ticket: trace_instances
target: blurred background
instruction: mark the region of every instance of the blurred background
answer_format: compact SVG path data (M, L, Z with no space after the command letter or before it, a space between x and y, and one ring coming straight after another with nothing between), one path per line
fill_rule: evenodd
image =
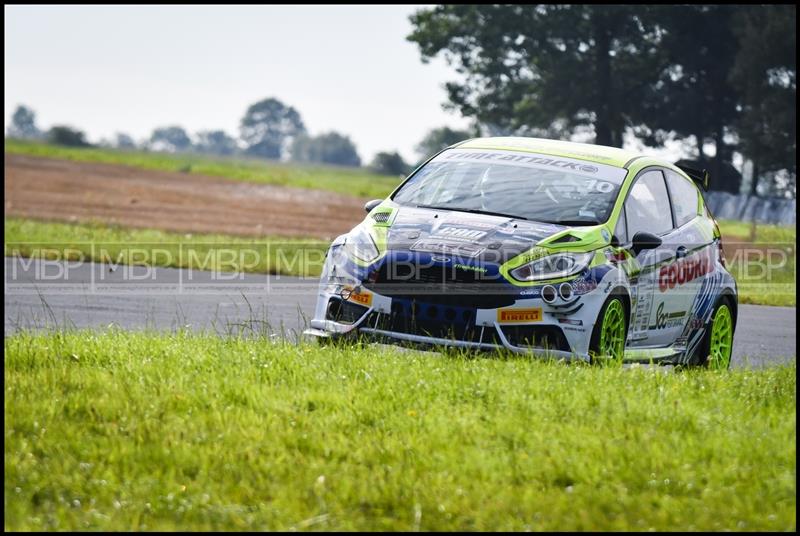
M717 217L747 222L794 224L796 188L796 6L784 5L613 6L609 5L443 6L5 6L6 191L12 198L5 215L39 216L53 207L35 208L8 179L20 162L7 160L9 154L109 163L329 191L364 197L382 197L422 160L446 145L474 136L516 135L566 139L628 148L709 169L713 177L708 200ZM55 219L111 218L78 206L71 215L62 197ZM61 170L86 175L86 169Z

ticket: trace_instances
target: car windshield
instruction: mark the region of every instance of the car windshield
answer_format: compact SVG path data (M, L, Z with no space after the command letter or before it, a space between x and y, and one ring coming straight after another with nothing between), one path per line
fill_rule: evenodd
M513 151L469 149L451 149L444 152L420 169L393 195L393 200L402 205L493 214L544 222L571 225L594 225L608 220L626 169L567 158Z

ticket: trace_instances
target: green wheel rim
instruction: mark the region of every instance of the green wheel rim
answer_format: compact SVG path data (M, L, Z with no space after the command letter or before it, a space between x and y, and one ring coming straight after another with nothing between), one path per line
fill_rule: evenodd
M731 312L727 305L723 304L718 308L712 321L709 367L719 369L727 369L729 365L732 351L733 325Z
M608 357L618 360L622 360L625 341L625 328L624 309L620 300L614 298L608 305L602 320L599 344L599 351L602 356Z

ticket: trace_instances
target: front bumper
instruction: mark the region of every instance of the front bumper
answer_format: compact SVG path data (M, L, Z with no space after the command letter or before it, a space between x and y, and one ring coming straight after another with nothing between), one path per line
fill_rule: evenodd
M564 351L514 346L502 335L502 331L498 330L498 334L502 339L502 344L485 343L433 337L390 331L366 327L357 330L359 334L365 335L369 338L378 342L387 340L450 348L463 348L486 351L496 351L505 349L517 353L529 355L536 357L555 359L589 361L589 354L580 354ZM314 327L312 321L312 328L306 329L303 334L319 337L332 337L330 333Z
M548 304L539 298L524 298L516 300L512 306L498 308L475 309L468 335L461 331L461 336L443 336L439 330L435 333L420 330L398 329L393 316L397 311L393 306L393 298L370 291L363 291L369 295L358 300L358 315L354 315L345 322L339 322L326 318L330 300L342 300L340 287L321 288L315 317L304 334L322 338L358 337L378 342L390 342L402 344L459 348L487 351L507 350L516 353L551 359L589 361L588 344L597 311L586 305L594 301L585 296L577 296L571 300ZM550 346L540 347L521 337L520 333L536 332L537 329L561 334L559 347ZM505 323L498 320L511 313L512 323ZM526 321L525 315L530 315L533 321ZM445 328L448 322L440 321L440 325ZM347 304L353 300L344 300Z

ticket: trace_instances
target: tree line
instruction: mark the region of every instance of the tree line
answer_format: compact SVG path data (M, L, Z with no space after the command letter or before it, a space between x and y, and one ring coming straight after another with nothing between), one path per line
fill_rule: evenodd
M363 164L354 144L348 136L332 131L313 136L309 135L299 112L275 98L271 97L259 101L248 107L240 122L239 137L235 137L222 130L202 130L191 135L183 128L177 125L156 127L149 137L138 142L126 133L117 132L112 139L103 139L96 146L125 150L139 150L174 153L198 153L223 156L240 155L270 159L284 159L298 162L331 164L357 167ZM21 104L14 112L6 135L13 138L42 140L53 144L77 147L92 147L83 131L67 125L56 125L44 132L37 126L35 111ZM470 137L470 133L443 127L430 130L417 147L419 157L424 158L454 143ZM368 166L374 172L389 175L403 175L409 173L413 166L406 162L397 151L383 151L376 154Z
M423 61L442 55L461 77L446 85L449 107L474 120L482 134L514 134L566 139L583 133L601 145L622 146L625 137L634 136L650 147L661 147L669 140L679 140L692 160L712 171L713 188L738 193L743 179L732 167L734 152L753 162L754 176L762 178L750 184L751 192L796 194L796 5L569 5L444 5L420 10L411 16L413 30L407 39L418 45Z

